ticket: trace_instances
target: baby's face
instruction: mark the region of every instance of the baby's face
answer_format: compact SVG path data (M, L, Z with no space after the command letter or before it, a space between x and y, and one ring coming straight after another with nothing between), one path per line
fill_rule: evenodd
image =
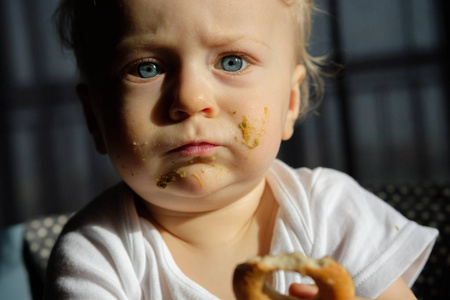
M122 4L122 29L115 50L110 82L105 86L90 93L101 139L115 167L123 179L144 199L156 206L169 209L198 211L216 208L248 193L262 180L278 151L281 140L289 137L297 111L298 84L303 75L303 68L295 64L294 27L290 10L281 0L195 0L123 0Z

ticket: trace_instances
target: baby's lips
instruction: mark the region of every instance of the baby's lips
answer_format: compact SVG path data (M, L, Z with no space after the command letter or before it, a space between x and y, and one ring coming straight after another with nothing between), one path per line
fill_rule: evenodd
M202 156L206 155L210 153L220 145L208 142L189 142L184 144L169 151L171 153L176 153L185 156Z

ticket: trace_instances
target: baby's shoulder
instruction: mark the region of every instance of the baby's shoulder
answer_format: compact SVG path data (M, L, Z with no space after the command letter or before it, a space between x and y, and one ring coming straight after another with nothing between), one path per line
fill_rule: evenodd
M360 201L367 196L367 191L363 188L351 177L343 172L328 168L318 167L313 169L307 168L293 168L281 162L277 162L273 168L273 176L269 177L269 182L277 199L283 202L291 203L296 206L300 206L304 210L308 210L319 207L325 207L338 206L351 201Z
M123 219L123 214L126 213L126 207L132 198L132 194L129 188L123 183L119 183L106 190L91 201L87 205L77 212L74 215L67 223L63 230L63 234L76 231L85 231L90 230L93 228L106 228L113 229L120 225L120 220Z
M302 168L294 169L299 179L303 184L311 187L332 186L346 186L359 187L359 184L350 176L344 172L329 168L321 167L317 167L313 169L307 168Z
M310 196L312 201L325 201L329 204L333 202L347 202L351 199L360 199L366 196L367 191L352 177L345 173L334 169L320 167L310 170L309 186L308 187ZM304 171L300 171L302 174Z
M297 168L292 168L283 164L274 169L281 184L288 187L295 187L300 188L309 194L322 193L329 191L336 192L336 188L342 191L349 190L353 191L363 189L356 180L344 172L329 168L322 167L310 168L305 167Z

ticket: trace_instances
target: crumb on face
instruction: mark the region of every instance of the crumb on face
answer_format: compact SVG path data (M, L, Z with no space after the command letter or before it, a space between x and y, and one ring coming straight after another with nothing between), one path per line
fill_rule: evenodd
M202 181L199 175L198 175L194 173L194 174L191 175L196 178L199 182L201 188L202 187L203 189L204 186Z
M243 120L242 122L238 124L238 126L241 130L242 134L242 143L248 147L249 149L253 149L257 146L259 145L259 140L260 139L256 138L252 140L252 132L254 131L254 127L249 124L246 116L243 116Z
M180 170L183 166L192 164L201 163L209 165L213 167L217 166L215 165L216 157L211 155L209 158L204 158L198 157L191 160L187 162L187 164L178 165L171 171L157 178L156 186L157 186L161 189L165 189L170 184L180 178L183 179L187 178L187 174L186 171L182 171ZM200 178L196 173L191 175L196 178L200 184L203 188L203 184ZM202 173L206 173L205 169L201 168L200 171Z
M260 138L263 132L264 132L264 128L266 124L268 116L268 111L267 107L264 108L265 116L262 125L261 130L258 132L257 137L253 138L253 134L255 130L253 126L249 124L248 118L244 115L243 117L243 121L237 125L240 129L242 134L242 141L240 141L250 149L254 149L256 147L260 144ZM235 140L237 141L239 140L236 136Z
M156 185L160 188L163 189L167 188L168 185L173 182L179 177L180 178L186 178L186 172L177 170L175 170L158 178Z

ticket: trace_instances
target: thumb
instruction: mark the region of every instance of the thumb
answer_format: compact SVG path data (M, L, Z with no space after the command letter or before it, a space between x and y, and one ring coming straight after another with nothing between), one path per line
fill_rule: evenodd
M295 283L290 286L289 290L289 294L292 296L302 298L311 298L315 296L318 292L318 288L316 285L312 285L300 284Z

